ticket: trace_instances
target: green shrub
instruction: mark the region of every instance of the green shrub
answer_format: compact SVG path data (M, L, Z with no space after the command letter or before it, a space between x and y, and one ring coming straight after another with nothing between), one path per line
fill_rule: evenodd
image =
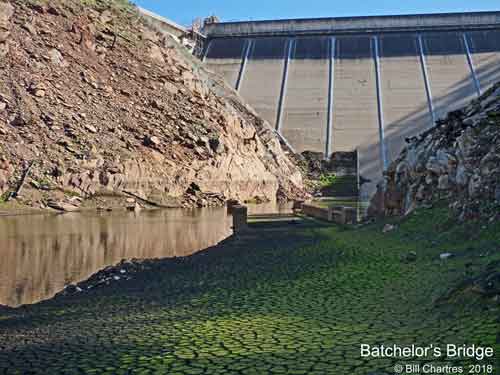
M325 187L333 185L336 181L337 180L337 176L334 174L328 174L324 175L321 175L319 180L322 187Z

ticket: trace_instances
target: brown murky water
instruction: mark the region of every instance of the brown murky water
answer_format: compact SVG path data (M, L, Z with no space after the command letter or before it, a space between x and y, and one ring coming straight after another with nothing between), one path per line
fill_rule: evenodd
M139 212L79 213L59 215L43 215L0 217L0 304L15 307L20 305L33 303L50 298L63 289L65 285L85 280L96 272L110 265L116 264L123 259L144 259L186 256L216 244L231 235L232 218L227 213L226 207L212 209L188 210L177 209ZM249 214L278 213L291 212L291 205L281 206L271 203L262 205L249 206Z
M231 219L226 213L226 209L185 210L166 210L135 213L124 212L116 213L79 213L47 216L43 215L4 217L0 218L0 304L11 306L34 303L51 297L64 288L68 284L84 280L99 270L125 259L137 258L141 259L185 256L218 243L231 234Z

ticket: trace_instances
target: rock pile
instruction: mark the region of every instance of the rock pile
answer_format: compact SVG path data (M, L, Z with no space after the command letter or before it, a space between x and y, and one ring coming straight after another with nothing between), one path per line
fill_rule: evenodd
M376 195L372 201L371 214L404 215L418 207L432 204L438 200L445 199L450 202L450 207L461 220L480 218L500 219L500 83L491 89L464 109L449 113L445 119L438 121L435 127L415 138L408 140L408 145L386 171L384 181L380 184Z
M299 198L304 195L301 171L289 157L289 152L271 127L256 116L220 78L207 71L172 39L142 24L135 9L123 1L96 0L91 7L76 0L55 0L48 3L19 0L11 0L0 4L0 195L13 189L19 181L26 163L35 161L22 197L22 202L37 207L48 207L49 200L60 202L68 194L86 199L95 196L109 196L127 191L160 204L176 202L182 206L215 205L231 198L243 201L257 196L266 200ZM200 188L194 195L190 188L193 183Z

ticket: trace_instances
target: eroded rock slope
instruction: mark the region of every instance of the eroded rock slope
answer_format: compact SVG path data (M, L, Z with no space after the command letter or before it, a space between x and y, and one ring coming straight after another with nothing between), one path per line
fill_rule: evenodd
M294 198L304 194L301 174L275 132L241 101L233 91L187 56L172 39L145 26L133 7L120 0L96 0L91 7L75 0L12 0L0 2L0 192L4 197L16 188L30 163L34 162L22 193L24 203L43 208L53 199L86 198L99 194L115 194L127 191L162 204L174 204L206 206L231 198L241 200Z

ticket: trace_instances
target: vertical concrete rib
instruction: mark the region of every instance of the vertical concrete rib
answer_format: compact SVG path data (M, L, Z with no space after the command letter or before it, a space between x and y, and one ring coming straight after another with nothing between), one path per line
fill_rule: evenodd
M381 159L385 170L388 166L388 161L386 147L384 140L384 123L383 106L382 83L381 84L380 65L379 42L378 36L372 36L373 48L373 55L375 64L376 78L377 100L378 115L379 129L380 147Z
M431 116L432 122L432 127L436 123L436 119L435 114L431 89L429 80L428 75L427 66L424 49L423 45L422 36L419 34L417 37L420 59L425 86L429 110Z
M477 93L478 96L482 95L481 94L481 87L479 82L471 55L471 51L468 42L466 33L462 33L462 37L465 49L467 60L471 73Z
M254 38L253 46L250 53L245 71L245 74L239 89L239 92L257 112L261 117L275 128L282 82L283 70L285 62L285 56L288 38L278 37L264 37L262 38Z
M285 62L283 71L283 75L278 108L276 124L276 130L281 133L284 108L284 101L286 94L288 77L288 73L293 47L295 41L292 37L288 40L287 47L285 53Z
M356 178L357 182L358 198L360 198L361 190L360 168L360 156L359 149L357 148L355 149L356 159Z
M330 49L329 60L330 58L329 67L329 89L328 94L329 98L328 103L328 118L327 125L326 144L325 157L329 158L332 152L332 148L333 118L334 94L335 55L336 39L335 37L331 37L329 41L330 45Z
M467 31L467 40L470 46L471 58L474 64L475 72L483 92L497 82L500 81L500 29L495 30L487 30Z
M235 88L236 91L239 91L245 72L246 67L249 55L253 45L253 39L250 39L246 41L245 49L244 47L242 58L242 61L238 77Z
M209 52L212 42L212 40L209 40L208 44L205 50L202 58L202 62L205 62L207 56Z
M241 69L244 52L246 44L246 40L241 38L234 38L230 39L222 38L215 38L210 42L210 47L206 56L205 63L208 69L213 71L222 76L231 87L235 88Z

